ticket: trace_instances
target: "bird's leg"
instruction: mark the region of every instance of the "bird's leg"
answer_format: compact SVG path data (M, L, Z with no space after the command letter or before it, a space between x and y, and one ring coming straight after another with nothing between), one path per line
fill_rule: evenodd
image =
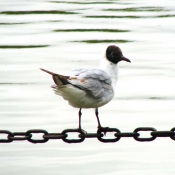
M98 124L98 129L102 130L104 134L105 135L106 135L108 127L102 127L100 123L100 121L98 116L99 112L98 114L98 108L96 108L95 111L96 116Z
M82 129L81 126L81 114L82 116L81 109L83 108L80 108L78 115L79 113L79 125L78 129L84 133L85 134L87 134L87 132Z
M81 107L78 114L79 114L79 128L81 131L81 117L82 113L81 112Z
M98 128L101 128L100 119L99 121L98 112L98 108L96 108L95 111L96 116L98 124Z

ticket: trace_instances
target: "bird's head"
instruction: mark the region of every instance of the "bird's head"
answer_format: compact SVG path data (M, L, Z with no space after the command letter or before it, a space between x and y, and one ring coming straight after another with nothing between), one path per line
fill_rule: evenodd
M106 52L106 56L107 60L115 64L116 64L121 61L124 61L131 62L128 58L124 57L122 52L120 48L119 47L114 45L111 45L107 47Z

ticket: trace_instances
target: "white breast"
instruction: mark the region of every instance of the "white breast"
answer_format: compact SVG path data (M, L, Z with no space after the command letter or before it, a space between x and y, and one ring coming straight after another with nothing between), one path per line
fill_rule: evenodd
M67 86L59 87L55 86L54 89L54 90L57 95L61 95L64 99L68 101L70 105L76 108L97 108L102 106L106 104L113 98L114 94L114 93L108 95L98 99L99 98L95 98L88 94L84 91L77 88L71 85L65 85Z

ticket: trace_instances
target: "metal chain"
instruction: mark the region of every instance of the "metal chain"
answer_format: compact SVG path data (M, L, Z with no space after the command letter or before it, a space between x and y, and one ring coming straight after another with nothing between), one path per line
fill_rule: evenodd
M96 138L100 141L105 143L110 142L115 142L119 141L122 137L131 137L140 142L148 141L152 141L156 139L158 137L169 137L173 140L175 140L175 127L173 128L169 131L158 131L154 128L150 127L138 127L140 128L136 128L133 132L121 132L119 129L115 128L99 128L96 133L87 133L83 130L77 129L66 129L64 130L60 133L49 133L45 130L41 129L35 129L29 130L25 132L11 132L7 130L0 130L0 136L5 134L6 139L1 139L0 137L0 143L10 143L14 141L21 141L26 140L32 143L44 143L50 140L61 139L65 142L68 143L79 143L84 141L85 139L90 138ZM72 139L68 137L70 133L76 133L78 134L77 139ZM114 138L110 139L104 136L109 132L115 133L114 134ZM148 137L140 137L140 133L146 132L144 131L149 132L150 136ZM43 136L39 139L34 139L33 135L34 136L39 133Z

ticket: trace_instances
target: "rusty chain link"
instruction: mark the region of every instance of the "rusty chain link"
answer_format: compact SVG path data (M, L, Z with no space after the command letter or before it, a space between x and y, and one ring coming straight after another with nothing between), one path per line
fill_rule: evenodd
M77 129L66 129L64 130L60 133L49 133L45 130L41 129L35 129L29 130L25 132L11 132L7 130L0 130L0 143L10 143L14 141L22 141L26 140L32 143L44 143L50 140L60 139L67 143L79 143L84 141L85 139L90 138L96 138L100 141L106 143L119 141L122 137L131 137L140 142L148 141L152 141L156 139L158 137L169 137L173 140L175 140L175 127L173 128L169 131L158 131L154 128L150 127L138 127L140 128L136 128L133 132L121 132L119 129L115 128L107 128L105 129L105 133L113 133L114 138L110 139L108 139L106 135L106 138L104 134L104 129L99 129L98 128L97 133L87 133L83 130ZM72 139L68 137L70 133L76 133L78 134L76 139ZM150 136L148 137L142 137L141 138L140 133L146 132L144 131L149 132ZM34 137L37 133L41 134L40 139L34 139ZM1 135L5 135L6 138L4 139L1 138Z

